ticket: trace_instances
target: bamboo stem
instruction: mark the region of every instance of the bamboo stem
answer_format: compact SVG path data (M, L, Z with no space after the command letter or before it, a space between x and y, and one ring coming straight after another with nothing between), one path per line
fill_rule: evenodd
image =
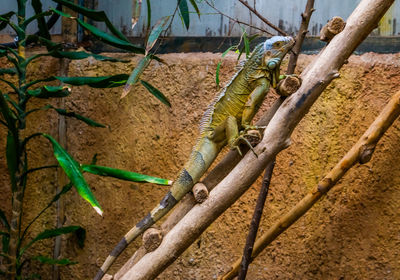
M261 237L256 241L252 256L252 260L258 256L267 246L301 217L324 195L341 179L348 170L358 162L362 164L368 162L371 158L377 143L386 131L400 114L400 91L398 91L391 99L365 133L339 162L317 185L313 190L309 193L295 206L277 222ZM237 259L230 271L219 279L224 280L233 279L237 274L240 267L241 259Z

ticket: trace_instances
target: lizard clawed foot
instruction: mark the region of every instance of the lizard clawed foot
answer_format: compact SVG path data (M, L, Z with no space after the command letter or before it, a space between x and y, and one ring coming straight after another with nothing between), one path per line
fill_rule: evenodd
M243 136L245 135L239 135L233 142L230 146L231 146L231 149L236 149L238 152L240 156L244 156L243 155L241 151L239 146L240 142L242 142L246 144L254 154L257 158L258 156L250 142Z

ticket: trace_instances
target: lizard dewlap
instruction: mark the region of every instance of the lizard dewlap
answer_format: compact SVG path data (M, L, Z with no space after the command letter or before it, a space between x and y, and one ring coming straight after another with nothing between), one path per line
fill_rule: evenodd
M190 155L189 159L172 185L170 190L156 207L124 236L107 258L94 279L98 280L102 278L114 261L127 246L147 229L164 216L183 198L201 178L215 159L222 148L226 145L240 153L239 145L242 141L250 145L244 137L249 130L259 129L251 125L251 121L261 105L270 88L275 87L279 81L279 72L281 61L294 44L294 40L290 37L275 36L256 46L251 55L220 93L209 106L204 114L200 124L200 136Z

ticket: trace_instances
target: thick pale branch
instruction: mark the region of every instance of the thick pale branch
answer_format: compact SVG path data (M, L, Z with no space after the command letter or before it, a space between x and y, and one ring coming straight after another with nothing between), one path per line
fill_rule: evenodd
M208 226L244 193L257 178L268 163L283 149L288 145L290 136L293 130L332 79L337 77L337 72L355 49L367 36L377 24L379 20L395 0L363 0L348 19L345 29L333 39L315 63L303 77L303 84L297 92L285 100L274 116L265 130L263 139L255 149L258 157L251 153L247 153L231 172L210 192L209 197L204 203L195 205L164 238L160 246L154 251L146 255L120 279L153 279L160 273L193 243Z
M365 133L340 161L317 185L311 192L307 194L304 198L276 223L270 227L268 231L256 241L252 255L252 259L258 256L260 252L264 249L283 232L301 217L325 194L337 183L350 168L359 162L362 164L368 162L371 158L373 152L377 143L386 131L400 114L400 90L391 99ZM238 273L241 262L240 257L232 266L231 270L219 279L224 280L233 279Z

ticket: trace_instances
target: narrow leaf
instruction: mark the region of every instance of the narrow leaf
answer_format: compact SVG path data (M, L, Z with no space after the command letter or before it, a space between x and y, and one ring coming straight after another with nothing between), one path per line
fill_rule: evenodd
M160 19L153 28L148 38L146 45L146 53L150 51L156 42L158 38L168 22L170 16L167 16Z
M69 179L78 191L79 195L89 202L96 211L101 215L103 212L98 202L91 191L89 186L83 176L79 165L55 139L49 135L45 134L41 134L45 137L50 140L53 146L54 154L57 160Z
M120 39L129 42L128 40L111 22L104 11L98 11L90 9L77 5L70 1L62 0L52 0L55 2L63 5L69 8L74 11L79 13L95 21L97 21L104 22L110 31L116 36Z
M166 96L162 93L156 88L149 83L143 80L140 80L140 81L145 88L158 99L163 103L169 107L171 107L171 105L169 101Z
M43 264L47 264L60 266L73 265L79 263L77 262L71 261L68 259L55 259L44 256L36 256L31 259L37 260Z
M9 20L15 13L16 12L11 11L5 14L0 15L1 19L2 18L7 20L0 20L0 31L5 28L6 28Z
M20 250L19 256L22 256L24 252L36 242L42 240L52 238L57 236L66 234L74 232L81 228L80 226L70 226L66 227L63 227L55 229L48 230L44 230L44 231L40 233L24 247Z
M0 75L8 74L11 75L15 75L17 72L18 71L14 68L0 68Z
M151 7L150 0L146 0L147 8L147 29L146 29L147 31L145 32L149 32L151 24Z
M2 236L2 252L6 254L8 253L10 237L8 233L1 234Z
M109 88L121 86L125 84L128 78L128 74L119 74L117 75L110 76L92 77L63 77L55 76L54 78L64 83L77 86L87 85L94 88Z
M120 62L129 62L129 60L123 60L111 57L96 54L92 53L88 53L83 51L74 52L64 51L54 50L56 51L49 52L48 54L53 57L60 58L67 58L73 60L78 60L85 59L89 57L92 57L97 60L101 61Z
M107 43L113 46L135 53L144 54L145 52L144 48L139 47L132 44L128 41L122 39L102 31L94 26L83 21L78 18L73 17L70 15L59 11L54 9L50 9L54 12L61 15L62 16L76 20L82 27L91 32L94 36Z
M65 97L70 95L71 91L71 89L67 86L44 86L40 88L33 90L28 90L27 93L32 96L35 97L40 98Z
M188 5L186 0L178 0L179 2L179 6L180 14L182 18L185 25L186 29L189 29L190 20L189 15Z
M10 230L10 226L8 222L4 212L0 209L0 220L4 227L8 230Z
M250 52L249 41L247 37L247 33L245 32L243 35L244 46L245 48L246 57L247 59L250 54Z
M63 115L68 117L72 117L82 121L91 126L96 127L107 127L102 124L96 122L92 120L91 119L67 110L66 109L56 108L51 106L51 108L55 110L58 114Z
M216 70L216 83L218 87L220 82L219 76L220 70L220 69L222 62L221 60L217 65Z
M49 39L51 38L46 22L44 17L42 16L41 16L36 19L37 21L39 32L40 36L45 37L43 38ZM32 2L31 3L35 13L37 15L41 14L43 12L42 9L42 4L40 0L32 0Z
M124 180L136 182L145 182L158 184L163 185L171 185L172 181L142 174L137 173L124 170L107 167L95 165L82 165L82 170L96 175L112 177Z
M68 183L70 184L65 185L60 192L56 194L53 198L48 204L48 205L39 212L26 227L23 232L20 238L22 240L23 240L25 235L32 224L49 208L50 208L53 203L60 199L60 197L69 191L72 187L72 183Z
M193 7L198 15L199 19L200 17L200 11L195 0L190 0L190 2Z
M132 72L127 81L127 83L126 83L121 96L121 99L125 97L131 90L132 87L139 79L144 70L149 64L151 60L152 59L148 56L144 56L139 62Z
M133 30L138 21L140 16L141 6L142 0L131 0L133 1L132 10L132 19L131 23L132 23L131 27Z

